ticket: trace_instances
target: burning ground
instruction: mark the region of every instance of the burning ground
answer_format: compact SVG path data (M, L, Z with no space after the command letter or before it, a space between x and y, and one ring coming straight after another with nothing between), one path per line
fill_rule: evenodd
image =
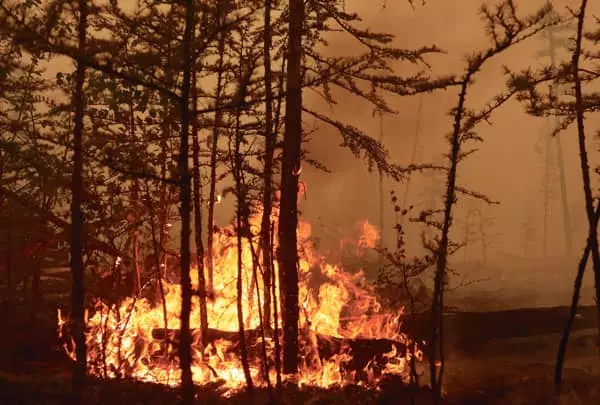
M413 355L417 363L423 359L421 349L401 331L402 311L384 310L362 272L350 273L327 261L315 249L311 241L311 226L304 221L299 227L300 251L300 344L301 360L296 385L326 388L357 384L374 387L386 376L393 376L407 383L410 378L409 364ZM150 279L138 294L111 306L99 298L88 313L87 327L88 367L90 374L102 378L126 378L176 387L180 380L177 353L179 334L180 286L167 281ZM239 354L238 313L236 306L237 252L237 238L231 226L218 232L215 245L213 293L207 301L208 323L207 345L202 348L199 297L194 297L191 324L193 331L193 379L196 384L218 386L223 395L230 396L245 386L245 380ZM253 381L264 386L275 381L275 358L276 348L274 338L281 329L281 323L261 324L263 280L256 273L262 270L255 249L246 238L242 244L242 313ZM357 253L374 247L379 233L366 222L362 227L364 231L356 243ZM193 289L198 290L197 268L191 271ZM65 346L70 356L74 356L74 346L72 342ZM60 334L66 322L59 313ZM272 305L280 301L277 296Z

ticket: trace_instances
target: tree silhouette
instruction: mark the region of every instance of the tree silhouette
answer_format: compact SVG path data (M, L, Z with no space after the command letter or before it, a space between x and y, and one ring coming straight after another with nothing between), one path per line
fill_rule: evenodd
M85 326L84 313L84 287L83 238L83 216L82 209L84 188L83 183L83 138L84 96L83 89L85 78L85 64L78 62L76 71L74 101L75 110L73 140L73 168L71 192L72 196L71 209L72 234L71 241L72 303L72 327L76 348L76 364L73 374L73 393L75 403L82 403L83 386L87 369L87 358L86 341L84 331ZM87 0L79 0L78 5L79 9L78 28L78 54L83 55L86 51L87 17L88 9Z
M532 15L524 17L517 15L515 3L511 0L507 0L492 8L483 5L481 11L486 28L486 33L491 42L491 46L485 50L477 52L468 58L464 73L458 78L459 92L456 107L452 109L453 129L448 138L450 149L448 156L448 164L443 213L443 217L440 223L441 234L436 249L436 263L432 304L432 326L431 337L428 343L431 385L435 393L435 404L439 404L445 365L443 342L444 291L450 242L449 235L453 217L453 209L458 193L490 201L480 194L469 191L457 184L458 163L473 152L464 150L465 142L482 140L474 131L477 124L490 118L493 112L506 103L518 91L510 90L498 96L480 111L475 111L467 108L467 95L474 77L488 61L512 46L533 36L550 24L556 21L543 22L549 11L549 7L544 7Z
M584 29L586 18L587 1L582 1L578 11L569 10L577 25L570 62L547 68L539 72L527 71L512 75L511 84L515 91L520 91L520 99L527 103L527 112L535 116L556 116L557 126L552 134L556 135L575 123L577 132L578 148L588 229L587 244L578 264L570 312L559 347L555 372L555 383L559 392L562 385L562 370L570 334L577 310L584 273L588 258L592 255L596 301L598 308L598 319L600 319L600 270L599 266L600 256L597 237L598 209L594 208L591 181L585 124L585 113L597 111L598 93L584 91L584 85L594 82L599 77L593 66L592 71L583 65L586 59L597 60L597 55L592 51L584 49L585 38L597 46L600 38L596 32L585 33ZM571 86L574 91L562 94L552 91L552 87L558 87L564 85ZM548 82L551 86L551 91L544 95L538 88L539 84Z

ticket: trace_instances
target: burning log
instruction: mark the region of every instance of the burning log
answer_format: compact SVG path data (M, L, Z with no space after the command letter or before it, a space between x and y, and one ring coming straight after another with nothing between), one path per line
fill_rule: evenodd
M237 344L239 339L239 334L236 330L235 332L209 328L207 332L206 342L213 343L217 340L222 339ZM153 339L161 341L167 340L172 343L176 344L179 342L180 330L176 329L154 328L152 331L152 335ZM246 330L246 335L250 341L258 340L260 333L260 329L252 329L250 330ZM192 329L192 337L193 341L199 341L201 331L198 329Z
M334 356L346 353L350 355L348 360L341 363L344 372L356 372L360 374L370 365L377 374L389 363L390 353L394 353L398 357L405 357L407 350L405 343L388 339L342 338L316 333L312 333L320 361L332 360ZM216 329L208 329L207 342L213 343L221 339L230 343L227 347L227 352L237 352L239 341L239 336L238 332L225 331ZM260 364L260 356L261 334L260 329L251 329L246 331L246 339L251 357L256 364ZM156 341L168 342L174 347L178 346L180 333L179 329L154 328L151 335ZM194 329L192 334L194 341L200 341L200 330ZM306 341L300 345L304 346L308 337L305 333L302 339ZM176 357L177 350L170 350ZM363 379L361 375L357 375L357 379Z

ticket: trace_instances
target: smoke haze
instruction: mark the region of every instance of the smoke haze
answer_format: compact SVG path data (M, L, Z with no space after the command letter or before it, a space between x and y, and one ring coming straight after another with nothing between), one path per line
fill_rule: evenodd
M523 105L513 100L493 115L491 125L482 124L476 127L484 142L469 145L479 150L459 165L458 184L484 194L500 204L492 206L459 194L452 237L458 242L464 241L466 216L469 210L480 209L486 219L487 256L493 263L517 257L541 260L543 253L544 186L546 140L552 127L551 120L530 117L524 111ZM395 34L397 47L412 48L435 44L448 53L427 58L432 68L432 75L455 74L464 70L466 56L487 46L483 24L478 14L481 2L477 0L415 2L414 9L406 2L376 2L355 0L346 2L347 9L363 15L364 27ZM457 89L451 89L421 96L388 98L397 115L385 115L381 121L368 103L338 91L340 103L328 107L315 93L305 92L305 102L331 114L337 119L360 128L376 139L383 133L383 142L395 164L409 165L416 140L416 163L446 163L444 155L448 148L445 136L450 132L452 123L447 113L456 103ZM376 171L369 173L366 164L338 146L341 140L335 130L320 123L308 146L311 156L324 162L333 171L328 175L312 168L306 168L304 179L308 186L308 198L300 203L305 215L315 226L314 233L327 240L332 231L351 232L356 219L365 218L379 225L379 178ZM513 71L550 64L549 57L538 54L549 50L548 40L539 34L491 60L476 77L467 101L468 108L478 110L502 91L505 82L501 69L506 66ZM574 255L579 256L584 245L587 229L576 134L573 127L560 134L561 139ZM550 147L549 195L546 256L561 259L565 256L565 239L557 157L556 139L551 139ZM411 180L408 204L416 206L413 215L425 207L433 197L437 207L442 205L445 180L442 175L414 174ZM389 247L394 239L394 214L388 192L393 189L403 201L406 186L386 179L384 183L384 241ZM597 118L590 116L586 121L591 168L598 166ZM461 251L454 257L454 263L482 261L482 244L475 240L470 242L468 257ZM409 250L418 252L420 227L414 225L406 227ZM332 41L331 52L359 46L345 36ZM515 1L522 15L544 5L543 1ZM570 289L577 259L573 258L562 283ZM566 6L577 7L574 1L555 1L555 5L562 13ZM397 73L410 74L415 69L408 64L400 64ZM568 50L557 50L558 61L568 61ZM600 13L600 4L591 5L591 15ZM569 38L573 30L558 35ZM306 125L312 127L311 118L305 117ZM532 260L527 268L542 262ZM479 276L497 278L501 276L484 274Z

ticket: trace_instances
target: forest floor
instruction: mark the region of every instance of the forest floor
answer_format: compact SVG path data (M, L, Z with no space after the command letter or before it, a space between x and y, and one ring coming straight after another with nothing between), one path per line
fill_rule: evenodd
M481 405L519 404L560 405L600 404L600 365L598 352L580 342L588 342L594 331L587 330L576 333L572 340L576 343L575 348L570 348L564 374L564 387L560 400L555 396L552 381L558 336L554 335L508 339L485 342L469 353L449 348L444 385L446 401L442 404ZM0 403L5 405L64 404L69 403L70 379L70 362L61 354L48 354L38 359L41 349L23 359L2 357L0 364ZM283 403L292 405L301 404L323 405L328 404L372 404L377 405L410 404L411 391L392 380L379 393L358 387L328 390L305 388L286 387L283 392ZM112 405L157 404L173 403L178 397L177 392L160 386L129 381L95 381L88 386L85 403L90 405L101 404ZM269 404L269 398L265 390L256 391L251 398L244 392L229 398L220 397L215 387L199 387L197 404ZM432 404L431 396L428 389L421 388L414 404ZM21 348L26 343L20 337Z
M441 405L459 404L464 405L520 405L572 405L600 403L600 377L597 358L578 359L570 362L566 370L566 382L560 400L553 393L552 377L553 362L505 356L505 357L449 360L447 364L446 386L446 399ZM0 372L0 403L7 405L69 404L70 372L52 372L43 365L38 364L24 375ZM330 390L307 388L285 387L282 395L283 403L291 405L309 404L314 405L337 404L350 405L357 404L392 405L410 404L411 392L398 384L387 384L382 391L376 392L357 387ZM91 381L86 391L85 404L128 405L143 404L147 405L173 403L178 400L178 393L174 390L151 384L115 380L109 381ZM198 388L197 404L269 404L269 397L265 389L256 392L251 396L243 392L226 399L219 396L216 390L209 387ZM427 405L432 403L428 390L421 389L416 397L415 405Z
M462 323L450 320L460 315L450 315L447 322L446 369L444 382L445 398L444 405L517 405L521 404L562 405L600 404L600 353L596 344L597 329L586 324L573 332L565 366L563 391L560 398L554 394L553 373L560 333L539 333L535 335L503 333L506 321L496 322L499 312L489 312ZM71 362L56 346L56 313L48 306L47 314L35 323L23 315L15 318L20 320L10 325L3 325L3 331L0 335L0 405L69 404ZM303 404L321 405L330 404L352 405L357 404L391 405L411 404L411 391L394 381L389 381L381 391L375 392L359 387L330 390L286 387L282 395L283 402L290 405ZM103 381L93 380L87 389L86 404L129 405L175 403L178 393L165 387L129 381ZM220 396L216 387L199 387L197 404L233 404L256 405L270 403L265 389L257 392L250 398L245 392L226 399ZM417 394L415 405L432 404L428 388L420 388ZM550 325L563 324L565 320L548 317L539 321ZM523 310L510 315L519 318ZM426 384L429 378L425 375L421 379ZM423 364L423 369L428 370L427 364ZM489 329L497 329L492 334Z
M450 351L446 363L445 387L449 398L453 399L456 403L468 405L483 404L498 405L503 404L522 405L559 405L600 404L600 354L593 344L598 335L598 330L583 330L573 333L567 354L563 375L563 385L560 397L555 396L554 375L557 351L560 334L553 334L530 337L506 338L485 342L469 353Z

